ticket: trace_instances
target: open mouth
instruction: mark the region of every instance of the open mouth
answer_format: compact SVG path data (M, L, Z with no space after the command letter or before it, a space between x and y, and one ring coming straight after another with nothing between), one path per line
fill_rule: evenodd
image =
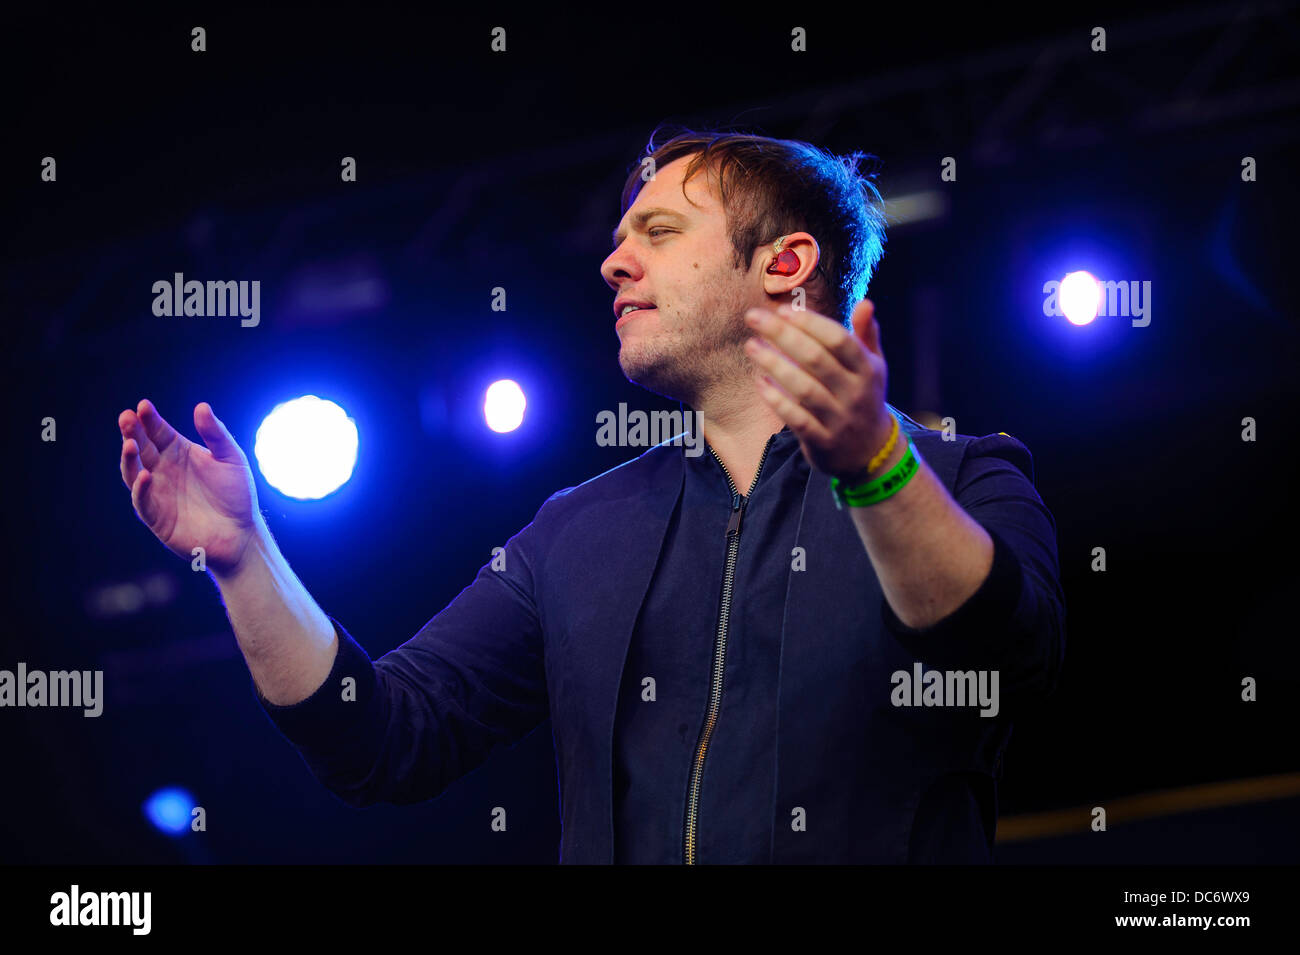
M645 307L639 307L624 311L619 317L616 322L616 328L625 321L633 317L652 311L656 311L656 306L649 306Z

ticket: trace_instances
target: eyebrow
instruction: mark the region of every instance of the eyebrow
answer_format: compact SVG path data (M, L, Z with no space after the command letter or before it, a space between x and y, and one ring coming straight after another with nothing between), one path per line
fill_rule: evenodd
M671 209L658 207L642 210L634 214L631 219L633 228L642 228L652 218L660 215L672 217L682 222L687 221L684 215ZM623 235L617 228L612 236L612 244L615 249L622 241Z

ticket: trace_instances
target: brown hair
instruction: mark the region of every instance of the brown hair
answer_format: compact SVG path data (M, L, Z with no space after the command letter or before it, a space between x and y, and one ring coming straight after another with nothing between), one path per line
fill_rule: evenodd
M873 155L857 152L841 157L799 140L780 140L755 134L712 130L700 131L682 128L659 146L654 143L665 127L659 127L651 135L644 155L654 160L655 171L681 157L692 155L683 177L683 187L702 167L715 174L727 219L736 267L748 269L758 248L796 231L808 231L818 242L821 257L809 287L810 304L848 326L854 306L865 296L868 282L883 253L885 221L882 198L873 181L875 170L863 175L856 170L861 159L877 160ZM622 194L620 214L626 213L642 187L643 156L629 172Z

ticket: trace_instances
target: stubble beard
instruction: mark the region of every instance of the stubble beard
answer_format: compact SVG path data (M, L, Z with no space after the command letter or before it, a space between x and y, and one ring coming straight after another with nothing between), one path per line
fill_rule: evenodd
M753 334L744 323L741 301L710 301L684 321L674 321L672 329L663 329L620 348L619 365L629 381L657 394L698 408L703 394L720 383L751 372L752 364L744 353L742 344Z

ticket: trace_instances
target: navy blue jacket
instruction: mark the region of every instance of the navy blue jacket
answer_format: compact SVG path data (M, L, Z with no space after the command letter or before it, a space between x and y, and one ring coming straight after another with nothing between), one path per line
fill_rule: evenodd
M771 437L753 489L736 489L712 452L693 458L669 441L603 474L554 494L457 597L405 644L373 661L336 619L339 647L331 673L314 695L290 708L259 702L324 785L351 806L425 801L551 716L559 780L563 863L874 863L991 861L997 811L997 783L1014 716L1052 692L1063 660L1065 601L1060 587L1054 521L1033 486L1032 462L1026 446L1005 434L944 438L892 408L920 456L994 542L994 568L976 593L948 617L921 631L904 626L889 606L848 511L837 509L826 476L810 468L788 428ZM998 672L997 715L982 717L980 705L928 706L900 689L901 677L932 672Z

